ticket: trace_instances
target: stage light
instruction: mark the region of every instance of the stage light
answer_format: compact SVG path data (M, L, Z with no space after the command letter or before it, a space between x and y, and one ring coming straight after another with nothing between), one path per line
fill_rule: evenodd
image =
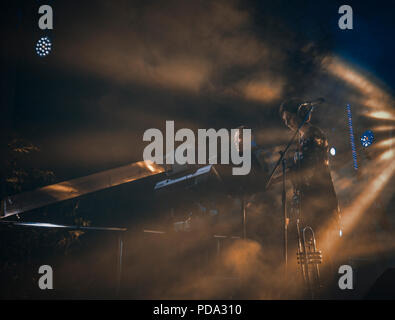
M352 119L351 108L349 104L347 104L347 112L349 131L350 141L351 145L353 161L353 166L355 170L358 170L357 158L356 147L355 148L354 134L352 122Z
M330 152L331 155L334 156L336 155L336 149L333 147L331 147L329 152Z
M39 39L36 45L36 52L38 56L43 57L47 56L51 51L52 48L52 44L49 38L47 36Z
M366 148L370 146L373 142L374 138L373 132L371 130L367 130L361 135L360 139L362 146Z

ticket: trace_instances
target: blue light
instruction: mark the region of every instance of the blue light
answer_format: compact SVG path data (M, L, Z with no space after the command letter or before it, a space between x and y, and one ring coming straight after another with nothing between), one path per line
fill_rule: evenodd
M331 147L330 149L330 153L333 157L334 156L336 155L336 151L335 147Z
M374 138L374 135L372 131L371 130L367 130L361 135L360 139L362 146L366 148L370 146L373 142Z
M41 57L45 57L46 56L51 52L52 46L50 39L46 36L39 39L35 47L37 55Z
M351 146L353 162L353 166L355 170L358 170L357 157L356 149L355 145L353 128L352 121L352 119L351 108L349 104L347 104L347 115L348 119L349 133Z

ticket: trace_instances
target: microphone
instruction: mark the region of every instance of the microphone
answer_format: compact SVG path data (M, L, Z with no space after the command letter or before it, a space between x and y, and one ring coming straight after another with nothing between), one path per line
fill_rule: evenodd
M312 112L315 108L317 106L323 103L325 100L325 99L321 97L311 101L307 101L301 104L298 109L298 114L302 116L307 122L308 118Z

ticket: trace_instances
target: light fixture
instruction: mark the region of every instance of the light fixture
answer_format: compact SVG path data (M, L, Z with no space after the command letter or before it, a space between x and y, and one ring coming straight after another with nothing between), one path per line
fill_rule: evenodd
M366 148L370 146L373 142L374 138L374 135L372 131L371 130L367 130L361 135L360 139L362 146Z
M36 47L35 47L37 55L41 57L45 57L46 56L50 53L52 48L52 44L50 40L47 36L40 38L36 44Z
M358 170L357 157L356 148L354 138L354 133L353 129L352 120L351 108L349 104L347 104L347 115L348 119L349 133L351 146L353 162L353 166L355 170Z

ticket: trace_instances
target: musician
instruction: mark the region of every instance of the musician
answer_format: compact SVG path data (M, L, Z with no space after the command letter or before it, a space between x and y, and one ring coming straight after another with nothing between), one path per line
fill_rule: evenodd
M304 125L300 128L300 132L297 138L297 146L293 161L288 174L292 182L300 211L301 226L309 225L315 231L318 245L320 233L329 226L339 233L340 225L340 213L338 207L338 201L332 180L329 168L328 147L328 141L322 130L310 123L311 113L309 115L310 104L306 103L299 99L295 98L284 101L281 105L279 111L281 118L286 126L290 129L295 132L306 119Z

